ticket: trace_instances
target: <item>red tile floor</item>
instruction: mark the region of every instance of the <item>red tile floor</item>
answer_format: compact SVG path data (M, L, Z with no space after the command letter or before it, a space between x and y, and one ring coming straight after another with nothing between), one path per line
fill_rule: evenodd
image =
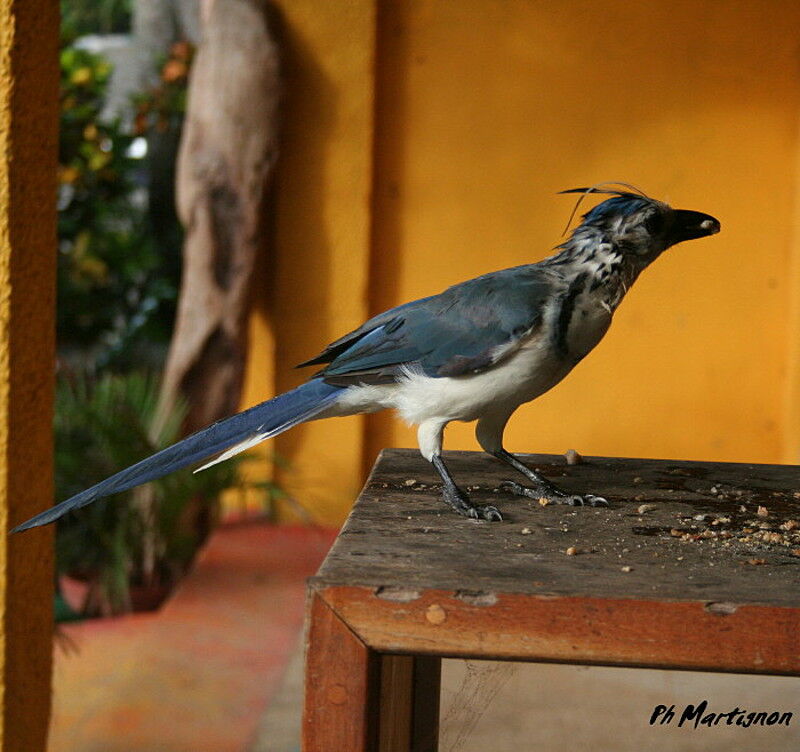
M199 556L191 573L159 612L63 625L63 631L75 649L66 653L60 642L55 649L53 708L49 752L228 752L240 752L252 745L260 720L282 676L302 626L306 578L315 572L337 533L329 530L240 523L219 527Z

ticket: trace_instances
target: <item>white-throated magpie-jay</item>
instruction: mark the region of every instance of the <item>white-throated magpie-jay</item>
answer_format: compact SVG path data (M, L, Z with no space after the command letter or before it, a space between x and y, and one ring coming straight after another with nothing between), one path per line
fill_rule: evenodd
M573 505L607 503L600 496L566 494L503 448L503 429L515 409L555 386L597 345L609 327L615 310L641 271L672 245L719 232L719 220L702 213L678 209L630 190L600 190L612 196L590 210L556 253L543 261L491 273L453 286L441 293L390 309L329 345L320 355L302 364L323 366L307 383L202 430L18 525L14 532L55 521L64 514L113 493L124 491L223 452L208 465L228 458L307 420L395 409L408 422L417 425L420 451L442 477L444 500L461 515L488 520L502 519L495 506L475 506L452 478L440 456L444 429L450 421L477 421L476 433L479 446L526 476L531 488L512 482L505 484L513 493ZM574 189L566 193L590 193L597 189Z

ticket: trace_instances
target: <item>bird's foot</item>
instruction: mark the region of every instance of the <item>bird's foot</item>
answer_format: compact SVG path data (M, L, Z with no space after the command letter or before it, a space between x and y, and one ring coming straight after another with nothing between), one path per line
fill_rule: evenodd
M475 519L480 519L488 521L502 521L502 515L496 507L489 505L478 506L471 501L465 492L458 488L448 488L446 485L443 489L443 496L445 501L458 513L468 518Z
M526 487L514 481L503 481L499 487L516 495L538 500L542 500L548 503L575 506L608 507L608 502L605 498L592 494L579 495L575 494L568 494L556 488L548 489Z

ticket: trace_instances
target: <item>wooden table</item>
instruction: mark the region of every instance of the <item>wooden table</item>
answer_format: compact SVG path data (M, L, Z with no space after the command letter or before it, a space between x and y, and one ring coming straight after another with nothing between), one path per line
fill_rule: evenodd
M454 657L773 674L800 675L800 471L798 467L598 458L569 466L561 456L527 455L524 460L573 493L590 492L607 497L610 508L569 508L511 496L497 488L510 473L495 459L473 452L446 452L448 466L477 503L495 503L505 516L502 523L477 522L455 516L440 499L436 475L414 449L383 452L329 555L309 585L303 749L307 752L355 752L359 750L433 750L437 749L440 657Z

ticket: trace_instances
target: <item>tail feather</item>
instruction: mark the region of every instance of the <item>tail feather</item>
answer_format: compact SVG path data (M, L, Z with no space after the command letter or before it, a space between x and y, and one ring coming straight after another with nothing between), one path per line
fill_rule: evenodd
M193 472L198 473L229 459L253 447L274 435L273 433L256 433L231 447L215 458L195 469Z
M330 404L334 400L326 400L321 402L311 402L308 409L297 413L290 413L282 422L276 419L263 426L257 431L247 436L241 441L228 448L219 456L194 470L195 473L200 472L210 467L226 460L315 416ZM336 396L341 387L333 387L323 384L323 386L335 390L331 393Z
M297 388L228 418L221 420L170 446L37 515L12 529L12 533L54 522L68 512L82 507L111 494L125 491L142 484L159 478L239 444L249 442L256 436L263 435L262 440L286 430L319 414L335 401L342 389L315 379Z

